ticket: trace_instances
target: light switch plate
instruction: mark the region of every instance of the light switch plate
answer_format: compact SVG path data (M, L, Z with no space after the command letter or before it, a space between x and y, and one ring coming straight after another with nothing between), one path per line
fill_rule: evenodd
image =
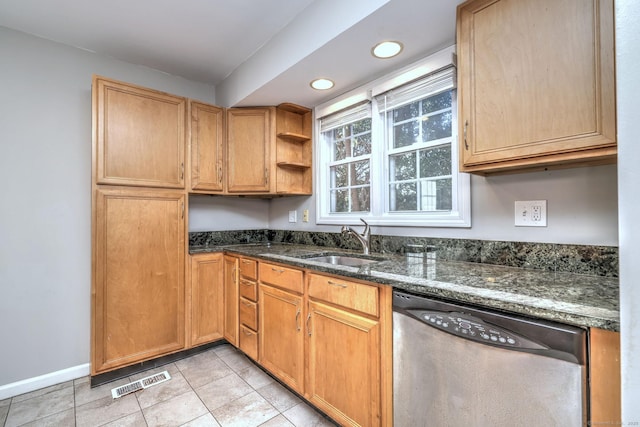
M297 222L297 211L293 210L289 211L289 221L290 223L294 223Z
M536 200L534 201L515 201L515 226L538 227L543 227L547 226L547 200Z
M308 209L304 209L303 212L303 222L308 222L309 220L309 211Z

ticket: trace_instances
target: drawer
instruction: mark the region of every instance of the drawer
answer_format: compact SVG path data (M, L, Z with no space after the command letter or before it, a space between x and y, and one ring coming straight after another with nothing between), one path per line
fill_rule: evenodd
M239 262L240 276L247 279L252 280L257 280L257 262L256 260L241 258Z
M241 278L239 281L239 294L243 297L255 302L257 302L257 297L258 291L257 286L257 282L244 279Z
M303 293L303 272L300 270L293 269L267 263L259 263L260 282L272 285L299 293Z
M258 330L258 322L257 303L248 300L244 298L240 298L239 311L239 315L240 323L256 331Z
M239 341L239 346L242 351L248 356L257 361L258 359L258 333L250 329L243 325L240 326Z
M375 316L379 316L379 289L375 286L358 283L339 278L335 278L314 274L309 274L309 288L308 292L310 297L364 313Z

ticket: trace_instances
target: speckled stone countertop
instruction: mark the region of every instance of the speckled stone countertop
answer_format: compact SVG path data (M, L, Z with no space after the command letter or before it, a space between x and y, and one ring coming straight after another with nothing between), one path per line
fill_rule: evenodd
M222 251L290 265L297 267L349 277L392 286L394 289L493 309L585 327L595 327L619 332L618 278L565 273L556 273L536 270L457 261L441 261L426 254L419 256L388 254L371 254L380 261L360 267L341 266L311 261L304 258L329 253L349 253L349 251L318 246L275 243L200 247L195 246L190 249L191 254Z

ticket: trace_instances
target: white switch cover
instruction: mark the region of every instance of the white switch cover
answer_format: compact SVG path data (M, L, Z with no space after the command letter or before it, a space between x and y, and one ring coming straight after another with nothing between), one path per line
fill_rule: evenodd
M297 222L297 211L293 210L291 211L289 211L289 221L290 223L294 223Z
M303 212L303 222L308 222L309 220L309 211L308 209L304 209Z
M515 201L515 226L542 227L547 227L547 200L536 200L534 201Z

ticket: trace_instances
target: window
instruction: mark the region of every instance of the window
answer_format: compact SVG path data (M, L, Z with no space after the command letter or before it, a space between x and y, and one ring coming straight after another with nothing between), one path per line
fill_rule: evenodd
M434 70L424 64L385 79L381 79L316 109L318 119L317 158L317 184L318 224L354 223L361 217L375 225L449 226L470 226L469 196L469 176L458 172L455 74L452 66L440 67ZM430 69L417 77L416 69Z

